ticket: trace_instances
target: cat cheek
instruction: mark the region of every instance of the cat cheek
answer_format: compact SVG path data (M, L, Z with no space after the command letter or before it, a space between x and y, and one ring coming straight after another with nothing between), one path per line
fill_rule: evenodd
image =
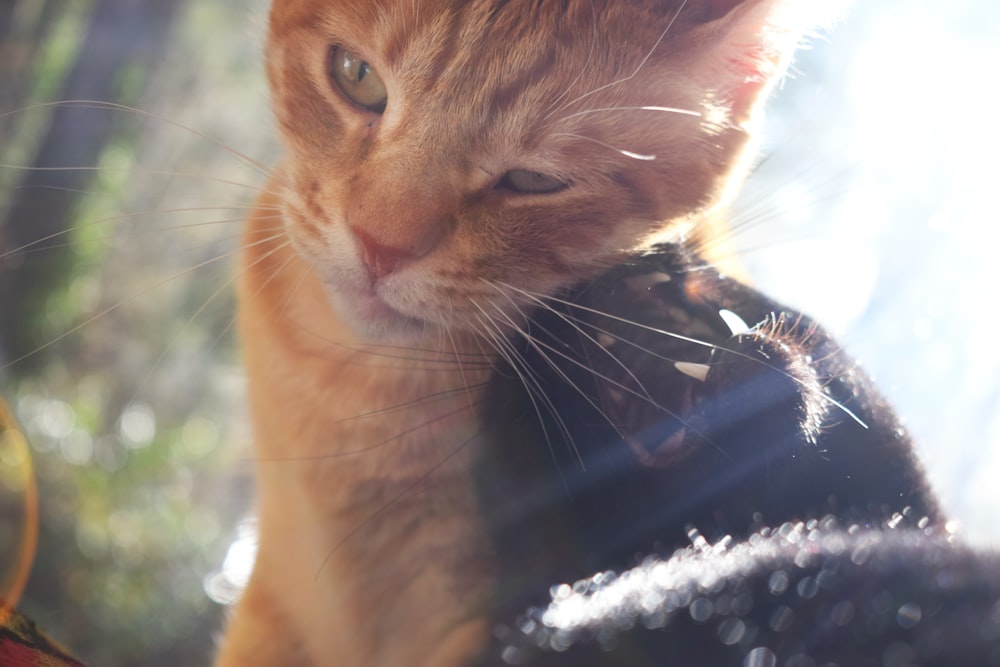
M331 281L336 274L342 280L347 276L358 272L357 267L353 268L351 246L343 225L330 224L326 213L319 209L315 203L307 198L300 197L295 190L288 190L284 195L282 219L286 237L298 254L306 260L317 272L324 283Z

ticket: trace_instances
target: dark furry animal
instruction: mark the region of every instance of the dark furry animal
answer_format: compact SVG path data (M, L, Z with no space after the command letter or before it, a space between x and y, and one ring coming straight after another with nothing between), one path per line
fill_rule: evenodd
M995 563L955 544L899 420L853 360L813 321L720 274L682 246L663 246L540 306L517 343L519 355L492 383L491 442L481 464L480 495L501 561L496 642L481 664L596 665L815 665L1000 664L1000 579Z

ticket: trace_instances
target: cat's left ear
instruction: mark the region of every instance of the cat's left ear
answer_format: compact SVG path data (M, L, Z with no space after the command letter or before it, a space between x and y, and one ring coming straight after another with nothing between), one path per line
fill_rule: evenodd
M836 22L850 3L846 0L691 0L693 14L702 18L703 24L693 29L699 33L699 55L693 72L699 88L710 91L712 99L706 101L712 104L728 107L730 121L741 125L750 120L758 103L785 71L795 51L809 35Z

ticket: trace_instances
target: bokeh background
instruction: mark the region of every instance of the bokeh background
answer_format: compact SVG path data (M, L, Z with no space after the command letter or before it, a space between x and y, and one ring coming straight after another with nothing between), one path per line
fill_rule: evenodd
M259 53L266 13L265 0L8 0L0 3L0 392L14 407L29 439L41 497L40 546L21 608L93 665L206 665L239 569L238 555L251 499L241 371L231 325L234 308L230 277L242 216L276 151ZM839 27L814 39L769 107L759 165L734 208L735 238L747 266L763 290L815 315L833 330L879 381L914 433L938 491L967 539L987 547L1000 545L1000 349L997 343L1000 223L994 194L1000 184L997 67L1000 63L1000 10L993 0L858 0ZM21 492L0 475L0 583L17 560ZM25 465L0 446L0 466ZM67 100L94 100L124 105L134 110Z

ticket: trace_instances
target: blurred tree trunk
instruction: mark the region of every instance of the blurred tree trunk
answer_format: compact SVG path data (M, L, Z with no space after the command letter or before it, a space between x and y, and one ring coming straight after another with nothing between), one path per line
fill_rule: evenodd
M22 106L30 96L33 74L32 64L36 62L48 42L49 32L58 16L63 12L66 0L6 0L0 3L0 105L0 114L5 114ZM10 130L14 125L16 114L0 115L0 137L10 136Z
M90 184L95 166L109 141L133 120L120 113L70 104L55 107L29 167L11 194L4 218L0 222L0 364L18 359L46 342L38 336L36 326L51 290L65 280L74 255L61 234L73 226L75 208ZM136 100L121 98L122 70L139 70L144 86L153 77L167 47L169 32L184 0L95 0L79 50L56 99L130 103ZM6 44L19 43L36 58L53 26L67 6L62 0L47 0L26 47L24 36L14 40L9 33L20 2L0 1L0 32ZM22 107L30 89L30 68L22 63L16 72L0 81L2 112ZM9 133L12 124L0 125L0 144ZM32 4L39 0L20 0Z

